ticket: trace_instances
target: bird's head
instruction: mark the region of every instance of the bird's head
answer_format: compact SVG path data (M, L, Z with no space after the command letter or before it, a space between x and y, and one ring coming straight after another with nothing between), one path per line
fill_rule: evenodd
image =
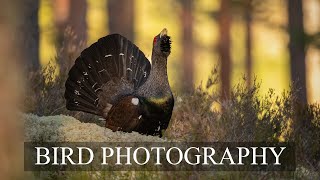
M168 32L166 28L164 28L158 35L154 37L153 44L153 53L157 54L158 55L168 57L171 51L171 43L170 36L168 36Z

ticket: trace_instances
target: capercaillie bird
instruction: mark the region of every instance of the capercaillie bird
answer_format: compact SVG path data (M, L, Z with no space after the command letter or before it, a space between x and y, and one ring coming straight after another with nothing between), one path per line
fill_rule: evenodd
M121 131L130 132L135 131L142 134L162 136L162 131L167 128L171 117L174 104L174 100L168 80L167 69L167 59L171 51L171 40L167 33L167 29L163 29L158 35L154 37L152 53L152 67L142 51L134 44L119 34L112 34L101 38L95 43L81 52L80 56L75 61L75 63L69 72L67 80L65 84L66 89L65 92L66 106L68 110L81 111L97 115L103 117L106 121L106 127L114 131Z

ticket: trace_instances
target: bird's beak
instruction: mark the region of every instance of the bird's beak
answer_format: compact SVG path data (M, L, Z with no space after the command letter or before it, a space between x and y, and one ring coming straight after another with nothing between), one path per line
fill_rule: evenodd
M160 33L160 38L165 35L167 35L168 32L166 28L164 28Z

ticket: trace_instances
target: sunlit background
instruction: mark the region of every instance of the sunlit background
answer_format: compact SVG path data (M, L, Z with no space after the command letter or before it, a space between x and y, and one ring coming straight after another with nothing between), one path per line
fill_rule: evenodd
M270 88L275 89L277 93L281 93L284 89L288 89L290 84L290 73L289 54L288 47L289 37L285 28L287 25L287 10L286 1L280 0L270 0L265 2L263 10L259 11L258 15L253 15L252 28L252 46L251 53L253 62L252 71L252 76L256 75L258 82L261 82L261 93L265 93ZM182 27L180 15L182 10L180 1L170 0L162 1L136 0L134 3L134 31L135 37L133 41L146 55L150 60L153 37L165 27L168 29L173 41L172 53L169 59L169 73L170 83L174 86L180 82L177 77L184 62L182 58ZM220 2L215 0L199 0L194 1L192 14L194 19L192 28L194 40L194 81L197 86L207 79L210 72L215 65L219 64L219 54L217 48L219 37L219 29L217 19L214 14L220 7ZM57 30L54 23L56 3L64 0L40 0L39 20L40 28L40 56L41 64L45 65L56 56L56 48L55 41ZM246 36L245 21L241 12L236 7L231 10L232 14L231 35L231 58L232 62L231 77L232 84L237 83L246 72L245 61L245 40ZM107 0L87 0L87 13L86 17L88 30L88 35L87 46L109 33L107 7ZM312 46L308 46L306 53L307 83L308 102L316 102L320 100L320 50ZM306 33L315 33L320 31L320 0L303 0L304 10L304 25ZM67 13L67 8L59 10L59 15L63 18Z

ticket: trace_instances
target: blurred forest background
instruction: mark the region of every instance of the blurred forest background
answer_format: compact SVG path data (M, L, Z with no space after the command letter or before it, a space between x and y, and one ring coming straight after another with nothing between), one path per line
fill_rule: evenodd
M248 86L252 85L255 75L261 83L261 93L266 93L270 87L275 89L277 94L290 87L290 80L296 81L297 85L301 90L301 100L313 103L320 100L320 53L319 49L320 43L319 37L320 27L320 0L264 0L227 0L223 1L213 0L169 0L165 1L131 0L37 0L29 0L22 3L24 13L22 30L25 35L25 65L35 69L43 67L50 61L54 61L62 46L69 51L75 51L71 48L81 50L106 35L112 33L120 33L136 44L146 55L150 60L153 37L165 27L168 29L173 41L172 53L169 59L169 76L171 85L176 89L188 90L194 83L197 87L202 81L206 81L214 66L219 65L221 77L221 88L223 95L228 96L231 87L236 84L245 74ZM76 37L71 45L79 47L68 47L68 29Z
M166 0L161 1L137 0L0 0L0 52L1 56L0 67L0 161L0 175L5 173L9 177L16 176L23 163L11 160L21 157L22 144L16 143L24 140L28 131L24 132L22 123L20 112L36 114L40 116L70 115L82 121L89 122L98 117L90 118L87 114L67 111L65 107L64 86L68 71L83 49L107 34L120 33L136 44L150 60L153 39L165 26L168 30L173 42L168 64L169 81L174 90L176 101L172 117L165 138L184 141L237 142L285 142L292 141L296 143L297 159L297 166L300 170L291 176L312 179L319 179L320 165L320 37L320 0ZM45 141L49 133L57 131L62 124L54 120L45 122L36 120L39 126L30 125L41 132L38 137ZM246 172L235 177L247 177L256 173ZM261 176L277 175L276 171ZM290 90L290 83L294 81L294 88ZM38 128L45 123L47 128ZM190 177L187 173L182 177ZM172 177L169 172L167 178Z

